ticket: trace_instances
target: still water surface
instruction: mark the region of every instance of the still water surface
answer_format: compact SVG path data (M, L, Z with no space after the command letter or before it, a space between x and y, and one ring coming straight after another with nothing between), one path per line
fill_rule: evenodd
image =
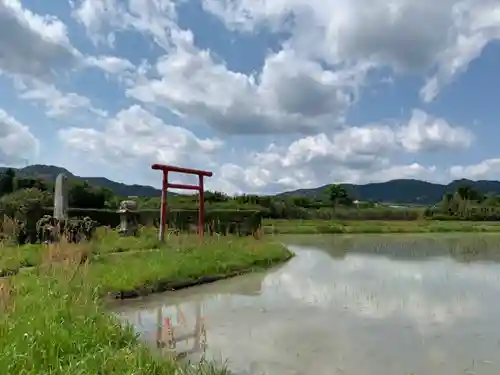
M152 296L139 301L126 301L114 307L119 316L133 325L145 340L155 346L161 343L163 353L174 352L193 361L202 357L226 362L234 374L271 375L311 374L320 375L344 374L361 375L408 375L500 374L500 236L480 235L426 237L422 236L377 236L349 237L333 236L283 237L297 256L285 265L265 273L248 275L182 291Z

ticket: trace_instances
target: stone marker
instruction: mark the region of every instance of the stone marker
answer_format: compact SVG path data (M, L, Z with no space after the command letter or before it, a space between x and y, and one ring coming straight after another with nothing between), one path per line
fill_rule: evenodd
M120 224L119 233L124 236L133 236L137 235L138 227L138 222L137 203L132 200L125 200L120 203L120 207L118 211L120 214Z
M55 219L60 220L66 220L68 212L68 180L67 176L63 173L62 173L57 176L55 183L54 202L54 211L53 215Z

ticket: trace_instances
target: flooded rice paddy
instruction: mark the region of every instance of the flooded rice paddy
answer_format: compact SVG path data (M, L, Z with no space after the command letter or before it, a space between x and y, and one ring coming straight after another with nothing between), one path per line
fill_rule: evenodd
M166 355L177 355L194 361L203 357L226 363L235 374L270 375L312 374L319 375L345 374L360 375L450 375L459 374L500 375L500 235L471 235L407 236L330 236L282 237L297 255L289 263L264 273L253 274L177 292L160 294L136 301L123 302L113 307L121 318L133 324L143 339Z

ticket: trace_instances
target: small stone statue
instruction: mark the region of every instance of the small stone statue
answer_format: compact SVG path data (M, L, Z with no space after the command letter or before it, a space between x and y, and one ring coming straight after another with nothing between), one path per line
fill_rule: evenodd
M119 229L119 233L124 236L137 236L138 232L138 221L137 202L130 200L125 200L120 203L120 207L118 211L121 220Z

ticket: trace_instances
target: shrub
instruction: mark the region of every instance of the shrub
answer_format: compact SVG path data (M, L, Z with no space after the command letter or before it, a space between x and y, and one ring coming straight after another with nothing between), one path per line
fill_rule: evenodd
M34 207L42 207L51 204L53 200L52 194L46 191L42 191L36 188L26 189L18 190L10 194L0 197L0 210L7 216L12 218L17 216L22 210L25 213Z

